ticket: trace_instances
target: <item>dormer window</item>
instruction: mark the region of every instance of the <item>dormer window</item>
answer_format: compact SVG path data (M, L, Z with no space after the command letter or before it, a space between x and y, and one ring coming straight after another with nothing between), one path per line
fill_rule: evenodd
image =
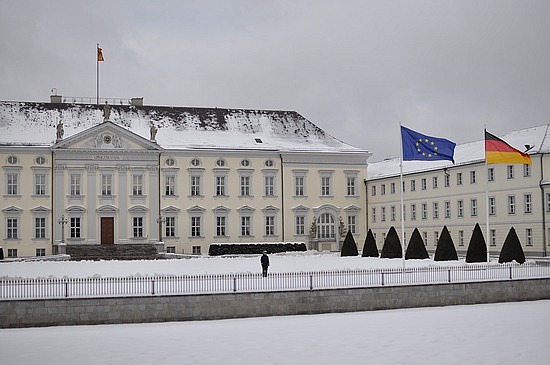
M255 142L259 144L263 143L262 139L260 138L255 138Z

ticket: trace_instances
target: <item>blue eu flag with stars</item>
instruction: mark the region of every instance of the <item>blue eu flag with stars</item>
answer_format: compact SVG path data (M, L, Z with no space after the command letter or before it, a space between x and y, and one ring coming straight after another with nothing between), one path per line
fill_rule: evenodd
M402 146L403 152L403 161L418 160L424 161L441 160L451 160L454 164L454 151L456 144L449 140L442 138L434 137L425 135L412 130L401 125Z

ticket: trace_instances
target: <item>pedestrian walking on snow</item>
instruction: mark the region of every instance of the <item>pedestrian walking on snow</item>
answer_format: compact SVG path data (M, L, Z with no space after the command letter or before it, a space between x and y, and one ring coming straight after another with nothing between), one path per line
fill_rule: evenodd
M269 258L266 251L263 251L263 255L262 255L260 260L262 268L262 271L263 277L267 277L268 268L270 264L269 262Z

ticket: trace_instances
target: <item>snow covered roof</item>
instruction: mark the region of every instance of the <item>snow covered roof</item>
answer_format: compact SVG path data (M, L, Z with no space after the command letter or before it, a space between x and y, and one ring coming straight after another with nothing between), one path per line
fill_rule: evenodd
M484 161L485 155L485 148L484 139L478 141L457 145L454 152L455 165L450 161L403 161L403 173L406 174L432 170ZM546 153L550 152L550 139L548 135L550 124L514 131L499 137L513 147L521 151L526 151L525 145L534 146L528 152L528 154ZM400 174L400 158L394 158L368 164L367 173L368 180L393 176ZM481 130L480 135L484 132Z
M150 127L154 124L158 129L156 140L159 146L168 149L240 149L263 150L348 152L368 152L349 145L331 136L295 111L281 111L152 106L110 105L110 121L139 135L148 139ZM56 142L56 124L60 121L64 124L65 138L70 137L91 127L103 123L103 105L25 102L0 102L0 145L25 146L51 146Z

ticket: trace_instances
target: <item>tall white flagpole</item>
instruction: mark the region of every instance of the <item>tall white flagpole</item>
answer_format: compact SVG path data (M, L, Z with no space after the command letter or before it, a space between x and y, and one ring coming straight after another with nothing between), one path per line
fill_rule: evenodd
M488 191L489 173L487 160L486 155L486 148L485 144L486 136L485 137L486 128L484 127L483 143L484 153L485 166L486 176L485 182L486 208L486 237L487 263L491 262L490 261L490 238L489 209L489 198Z
M403 138L401 124L399 122L401 139L400 142L400 184L399 188L400 192L400 211L401 219L402 253L402 261L403 269L405 269L405 241L404 218L404 209L403 174Z
M96 104L99 105L99 43L97 43L96 48Z

